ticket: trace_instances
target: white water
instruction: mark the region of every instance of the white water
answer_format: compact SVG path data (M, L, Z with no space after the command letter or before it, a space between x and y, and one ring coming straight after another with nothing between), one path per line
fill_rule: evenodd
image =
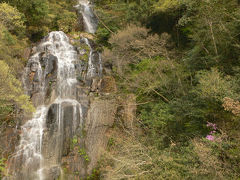
M73 117L76 117L77 112L76 108L79 108L79 112L81 112L81 105L75 100L76 96L76 90L75 86L77 82L75 69L74 62L77 58L77 53L74 48L69 42L68 37L62 32L55 31L57 32L51 32L44 43L41 44L41 47L46 50L53 55L57 57L58 61L57 84L57 99L51 104L59 104L58 117L57 116L58 122L59 136L61 135L63 127L62 124L62 103L67 103L72 105L74 110L73 113ZM42 143L43 135L46 124L46 118L48 110L51 105L43 105L37 108L36 112L34 115L33 119L28 121L21 127L22 131L20 138L20 143L12 159L12 163L21 165L24 169L22 173L21 179L26 179L26 177L42 180L44 177L43 168L44 170L44 159L42 155ZM62 144L61 139L57 140L56 149L61 149L60 145ZM42 70L39 59L38 60L38 70L43 76ZM37 54L33 55L32 58L37 58L39 54L38 52ZM44 77L41 83L44 87ZM45 98L44 95L39 98ZM73 122L75 127L77 123ZM19 167L14 167L15 170ZM57 159L55 163L58 163ZM45 88L41 88L42 90Z
M63 142L63 113L63 104L70 104L73 108L73 132L74 134L79 123L77 120L77 112L80 112L80 126L83 122L83 116L81 104L76 99L76 86L77 82L76 75L76 71L74 61L78 60L77 52L73 46L69 43L69 39L62 31L56 31L50 33L38 47L42 50L57 57L57 78L56 97L55 101L50 104L44 104L46 97L46 85L45 79L46 73L41 66L40 59L40 52L38 52L30 58L29 63L33 61L37 64L36 66L38 75L40 79L39 87L40 91L38 98L40 103L32 119L26 122L21 128L20 142L18 148L17 146L13 156L10 160L12 174L14 177L9 179L23 180L27 179L41 180L45 180L45 170L55 166L61 166L58 157L61 156L61 150ZM43 155L43 138L46 127L46 120L48 111L52 104L58 104L57 116L58 128L58 133L55 146L51 152L57 154L55 158L51 163L55 163L48 165ZM81 12L83 16L86 31L90 33L95 33L98 24L94 20L94 15L89 2L82 0L78 0L81 7ZM84 37L84 42L89 46L90 50L89 60L88 63L87 78L92 78L97 75L101 75L102 69L100 55L99 56L99 64L93 64L93 58L94 51L92 48L88 39ZM28 85L24 84L25 88Z
M84 41L88 46L90 50L89 58L88 62L88 66L87 77L90 78L94 77L97 73L97 71L96 67L93 63L93 50L90 44L88 39L87 38L83 38Z
M31 172L33 167L34 169L37 163L37 168L41 166L43 159L41 154L42 138L47 110L47 107L43 106L37 108L36 112L34 115L33 119L24 124L21 128L22 129L22 133L20 139L20 144L17 148L17 150L15 156L16 158L20 157L22 162L25 166L25 167L29 167L29 169ZM40 179L44 178L42 174L38 172L35 172L38 174L39 178Z
M85 31L89 33L93 33L94 34L96 32L98 24L96 18L92 9L92 7L89 1L85 0L79 0L79 5L76 6L80 11L83 17L85 27Z

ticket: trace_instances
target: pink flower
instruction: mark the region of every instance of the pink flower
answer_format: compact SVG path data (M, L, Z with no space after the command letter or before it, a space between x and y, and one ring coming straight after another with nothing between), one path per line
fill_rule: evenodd
M207 135L206 138L207 139L211 141L215 141L213 140L215 139L213 135Z
M215 130L210 132L211 135L217 132Z
M216 124L209 122L208 121L206 126L213 129L213 130L217 130L217 128Z

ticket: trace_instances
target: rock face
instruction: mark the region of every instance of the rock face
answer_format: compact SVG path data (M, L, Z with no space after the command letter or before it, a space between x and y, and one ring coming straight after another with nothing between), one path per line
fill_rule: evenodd
M8 164L8 175L5 179L23 180L28 179L41 179L48 180L57 179L61 176L65 179L76 179L87 176L97 164L101 151L106 146L106 142L105 134L114 121L114 115L116 111L116 104L114 100L107 98L103 87L106 86L106 80L102 81L102 67L100 54L94 48L94 43L86 38L81 39L76 47L71 45L67 36L62 32L52 32L35 48L35 54L31 56L25 70L23 78L24 86L27 94L30 95L37 110L31 119L26 117L22 122L20 140L19 144L15 150L14 156L9 159ZM109 87L106 92L110 93Z
M103 76L101 55L96 50L94 42L85 37L80 40L69 39L63 32L56 31L50 33L37 46L32 49L32 54L25 69L23 77L23 84L25 89L25 93L30 96L37 110L32 116L25 116L20 123L20 139L18 145L15 146L15 152L8 160L8 171L5 180L56 180L60 178L68 180L83 178L90 174L96 166L102 150L106 147L107 139L105 136L108 130L114 124L114 117L117 109L116 103L111 94L116 92L116 87L114 79L109 76ZM90 33L95 33L98 24L97 19L93 12L92 7L88 1L84 0L79 0L78 12L82 16L78 19L83 21L84 29ZM9 134L5 134L7 139Z
M1 123L0 136L0 151L1 157L3 157L5 158L14 151L16 144L17 141L18 143L18 138L19 132L15 127L11 127L5 126L2 124Z
M84 25L79 27L83 27L84 30L89 33L95 33L97 29L98 24L98 20L96 16L93 11L91 3L87 0L78 0L79 2L79 3L76 7L78 11L77 10L79 17L79 24Z
M112 126L114 122L114 118L116 111L116 105L115 100L92 99L90 105L91 103L90 110L89 108L83 131L73 137L73 141L72 141L70 153L62 158L62 164L64 168L65 172L62 179L66 179L70 180L75 179L86 176L87 174L91 174L92 170L96 167L101 154L102 150L106 148L108 138L107 140L106 134L108 130Z
M87 173L90 174L92 170L97 164L97 162L101 154L101 151L106 148L107 143L106 139L107 140L105 136L107 131L113 124L116 111L116 105L115 100L95 100L91 103L91 107L88 113L87 119L85 124L86 138L85 142L87 151L89 156L91 160L88 165L87 168Z

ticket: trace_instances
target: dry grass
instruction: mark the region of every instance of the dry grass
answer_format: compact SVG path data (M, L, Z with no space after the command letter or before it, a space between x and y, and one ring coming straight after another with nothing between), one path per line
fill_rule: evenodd
M191 141L190 145L186 147L178 146L174 144L170 147L164 150L160 151L151 147L147 147L129 132L116 128L110 132L109 137L108 151L105 152L100 161L100 170L102 173L102 179L109 180L131 180L135 179L142 180L150 180L154 179L163 180L169 180L200 179L213 180L238 179L239 175L230 168L231 166L228 162L221 159L215 152L218 149L214 149L210 142L200 138L196 138Z
M134 138L130 132L124 133L119 130L115 130L110 133L111 134L110 139L108 146L108 151L106 151L102 157L101 164L101 170L103 173L103 178L107 180L131 179L142 178L140 177L150 171L145 170L147 166L152 166L153 162L152 158L148 155L148 149Z

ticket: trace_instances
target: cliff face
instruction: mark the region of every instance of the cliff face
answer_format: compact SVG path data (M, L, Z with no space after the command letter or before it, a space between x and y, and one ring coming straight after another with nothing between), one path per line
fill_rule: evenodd
M32 115L25 115L20 122L20 130L19 135L19 139L14 139L14 145L8 148L15 153L8 158L8 171L5 179L15 179L19 180L32 179L51 180L60 178L67 179L78 179L81 177L86 177L96 166L102 150L105 149L107 142L105 135L109 128L113 125L115 113L117 108L115 100L112 97L112 93L116 92L115 82L111 77L103 75L102 61L100 53L95 50L94 42L84 37L80 39L72 39L62 32L57 31L49 33L37 46L32 48L32 54L24 71L23 80L23 84L26 92L31 98L36 108L36 112ZM96 19L88 2L84 1L79 1L77 8L83 22L84 28L87 32L92 33L96 32L97 23ZM6 140L10 134L6 132Z
M48 36L44 38L40 44L32 50L33 54L29 60L23 78L23 80L26 92L31 98L38 111L32 117L26 116L22 121L21 131L19 145L16 146L14 155L8 161L8 179L56 179L61 176L66 179L70 179L87 176L96 165L102 149L106 146L105 132L111 127L114 121L114 115L116 111L116 105L115 100L111 98L107 98L110 94L109 85L106 86L106 78L103 78L102 71L102 64L100 55L94 48L94 43L86 38L79 40L70 39L62 32L51 32ZM115 90L114 83L112 88Z

